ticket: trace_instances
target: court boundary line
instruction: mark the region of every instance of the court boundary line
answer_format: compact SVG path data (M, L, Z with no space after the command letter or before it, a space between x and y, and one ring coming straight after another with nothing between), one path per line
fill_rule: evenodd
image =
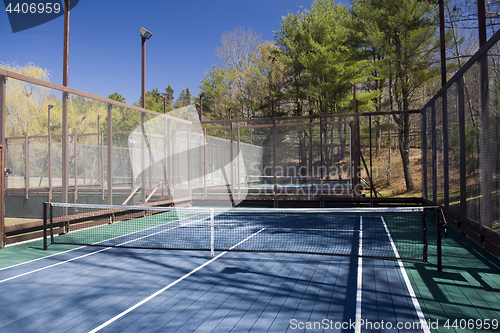
M62 264L66 263L89 256L95 254L118 247L104 247L105 248L73 258L60 262L47 266L42 267L37 269L20 274L1 280L0 279L0 283L6 282L11 280L44 270L58 266ZM158 232L135 239L131 240L118 244L118 246L132 242L155 235L159 233L165 232L197 222L207 218L203 218L201 219L195 220L188 223L177 226ZM67 252L91 246L80 246L78 248L66 251ZM121 237L126 236L124 235L122 236L118 236L114 238L107 240L107 241ZM153 227L139 231L140 232L154 228L159 227ZM34 261L50 257L50 256L45 257L33 260ZM164 225L166 225L175 222L170 222ZM15 267L14 266L10 266L5 268ZM51 255L52 256L57 255L62 253ZM133 234L138 232L134 232ZM94 244L98 244L98 242Z
M74 245L77 246L76 248L67 250L42 257L23 262L9 266L1 268L0 267L0 271L30 263L38 261L44 259L63 254L79 249L86 247L87 246L78 245ZM58 244L61 245L67 245L65 244ZM35 241L37 240L33 240L31 241ZM14 246L18 244L13 245Z
M122 312L90 331L87 333L95 333L103 329L122 317L156 297L185 279L198 271L221 257L230 251L225 251L188 273L166 286L159 290ZM260 229L260 230L249 236L229 249L231 250L263 231L265 228Z
M0 283L6 282L14 279L17 278L21 277L34 273L47 269L58 266L62 264L66 263L82 258L111 249L112 248L104 248L94 252L88 253L84 255L76 257L60 262L47 266L42 267L37 269L13 276L2 280L0 280Z
M421 324L421 329L426 333L431 333L421 307L419 303L415 293L408 276L402 260L397 260L400 270L408 290L409 294L418 317ZM381 218L388 237L389 237L390 242L394 252L397 258L400 258L400 256L389 230L387 225L383 216Z
M362 283L363 279L362 278L363 262L362 258L363 248L362 249L363 244L362 239L363 241L363 220L361 215L359 221L360 225L359 230L359 238L358 255L357 280L356 303L355 324L356 322L355 329L355 333L361 333L361 325L360 325L362 317L361 318L362 312L361 314L362 302L362 287L363 289Z

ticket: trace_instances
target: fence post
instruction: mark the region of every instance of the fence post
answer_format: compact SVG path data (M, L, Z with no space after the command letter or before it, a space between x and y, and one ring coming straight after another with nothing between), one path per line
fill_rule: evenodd
M75 184L74 191L74 203L77 203L78 197L78 136L76 132L74 135L74 180Z
M436 137L437 139L436 126L436 118L435 101L433 101L431 107L431 126L432 136L431 141L432 150L432 199L433 202L437 202L437 142Z
M5 173L4 174L5 168L4 160L5 156L4 152L5 138L5 121L6 99L6 77L0 74L0 248L4 248L5 242L5 227L4 222L5 208L4 199L5 183L4 179Z
M25 197L27 201L29 198L29 180L30 176L29 171L29 138L26 134L25 139Z
M465 127L465 115L464 92L464 80L462 75L458 81L458 103L459 131L460 171L460 214L465 217L467 214L467 210L466 205L467 201L466 166L466 153L465 146L466 148Z
M480 60L481 100L481 130L480 159L481 181L481 208L482 224L491 227L492 221L491 193L492 189L491 185L492 181L491 152L489 109L489 94L488 55L486 51Z
M145 112L141 112L141 128L142 132L141 143L141 184L142 188L141 195L141 200L142 204L146 204L146 163L145 158L146 142L145 121Z
M274 183L273 189L274 205L275 209L278 205L277 200L277 176L276 172L277 168L277 150L276 129L276 121L274 117L273 120L272 134L273 144L273 185Z
M67 92L63 92L62 99L62 194L61 203L68 203L68 180L69 176L68 157L68 101L69 95Z
M442 99L442 122L443 120L442 128L443 150L443 170L444 176L443 174L444 194L444 204L443 204L445 208L449 208L449 163L448 140L448 119L447 96L447 91L444 91L441 97Z
M4 168L4 154L3 145L0 145L0 249L4 248L6 240L5 233L5 223L4 218L5 212L4 191L4 175L5 177Z
M188 170L188 178L187 176L188 182L188 196L191 202L192 200L192 167L191 162L192 164L191 139L191 125L190 123L187 127L187 150L188 166L187 164Z
M427 113L427 107L424 107L421 111L421 131L422 135L421 137L422 141L421 145L422 153L422 195L423 199L428 199L427 192L427 116L426 111Z
M113 177L112 170L113 170L112 165L112 138L112 115L113 105L108 103L108 109L107 126L108 134L107 132L108 139L107 162L107 170L108 204L111 205L113 204L113 186L112 181ZM76 155L76 150L75 153Z

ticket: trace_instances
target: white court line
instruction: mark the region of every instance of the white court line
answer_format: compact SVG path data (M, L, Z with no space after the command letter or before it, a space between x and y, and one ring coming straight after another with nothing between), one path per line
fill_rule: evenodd
M0 283L6 282L13 279L31 274L37 272L50 268L66 263L82 258L107 250L111 249L110 248L106 248L97 251L80 256L64 261L54 264L47 266L31 271L26 272L3 280L0 280Z
M219 258L227 253L229 251L225 251L220 254L214 258L193 270L180 278L161 289L119 314L92 330L88 333L93 333L97 332L106 327L115 321L129 313L162 293L201 269ZM231 250L263 231L266 228L263 228L258 231L243 240L229 249Z
M424 315L412 286L407 274L402 260L398 260L398 262L401 272L414 306L415 310L417 314L422 327L425 333L430 333L430 330L426 321ZM400 258L400 256L390 233L384 218L382 216L381 218L384 226L389 239L393 250L397 258Z
M76 250L86 246L78 246L78 247L68 250L50 255L42 257L24 262L9 266L2 268L0 268L0 271L19 266L37 261L59 255L67 253Z
M24 273L1 280L0 279L0 283L6 282L16 278L22 277L30 274L34 273L66 263L79 259L95 254L108 250L112 249L112 247L108 247L103 249L90 253L73 258L57 263ZM205 218L197 220L184 224L161 231L153 234L147 235L143 237L131 240L119 244L116 246L120 246L132 242L152 236L157 234L175 229L181 227L200 221L204 220ZM110 240L125 236L120 236L110 239ZM46 257L37 259L38 260L50 257L51 256ZM137 232L141 232L149 229L145 229ZM77 249L66 251L67 252L72 251ZM173 223L178 221L168 222ZM80 247L76 249L83 248ZM13 265L9 267L14 267ZM159 227L155 226L154 228Z
M357 287L356 300L355 329L355 333L361 333L361 325L360 325L362 317L361 318L362 296L362 257L361 257L363 253L362 248L363 230L362 217L360 217L359 240L358 255L359 255L358 259L357 276Z

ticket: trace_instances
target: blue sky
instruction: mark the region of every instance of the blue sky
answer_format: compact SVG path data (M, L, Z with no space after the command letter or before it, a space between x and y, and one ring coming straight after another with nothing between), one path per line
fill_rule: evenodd
M146 45L146 91L158 87L161 92L169 83L174 89L174 93L177 98L182 89L189 88L193 95L198 94L200 81L216 62L215 49L219 46L222 34L238 26L249 27L262 34L264 40L273 40L273 31L279 30L282 17L289 11L293 13L299 11L299 6L310 9L313 0L254 0L250 1L230 0L186 0L182 1L164 0L123 0L119 1L103 0L81 0L70 14L69 73L69 87L103 96L116 92L123 95L128 103L138 102L140 96L141 72L141 41L139 30L143 26L154 34ZM31 29L12 34L6 11L0 12L0 62L21 65L31 62L40 67L50 70L51 82L62 84L63 32L63 17Z

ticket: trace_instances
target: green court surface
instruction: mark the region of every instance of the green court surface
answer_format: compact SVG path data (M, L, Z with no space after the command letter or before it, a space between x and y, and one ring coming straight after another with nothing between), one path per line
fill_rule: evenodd
M449 229L447 238L443 238L443 272L438 272L435 267L424 263L405 263L405 267L426 318L431 321L431 332L500 332L500 260L477 245L455 230ZM434 249L430 249L430 261L435 262ZM439 326L435 330L436 322ZM489 323L490 328L485 330ZM496 329L492 326L495 322Z
M447 238L443 238L443 272L438 272L434 264L436 259L434 246L429 247L429 263L405 262L405 267L421 307L430 326L432 332L500 332L500 260L484 250L459 233L450 229ZM8 247L0 251L0 269L32 260L77 248L77 246L54 244L50 245L47 251L42 251L42 240L35 241Z
M51 246L45 252L43 249L43 241L41 239L16 245L9 246L3 249L0 249L0 269L11 266L38 259L73 249L77 248L80 246L55 244Z

